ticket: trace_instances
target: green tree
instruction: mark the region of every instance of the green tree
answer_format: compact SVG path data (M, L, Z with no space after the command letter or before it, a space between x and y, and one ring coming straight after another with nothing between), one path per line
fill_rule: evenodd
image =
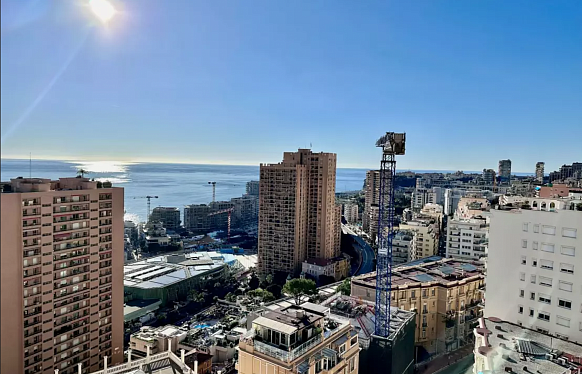
M266 283L269 285L273 283L274 278L272 274L268 274L265 278Z
M303 296L310 295L314 294L316 290L316 284L313 280L297 278L289 280L283 287L283 292L293 297L298 306Z
M276 299L279 299L281 296L282 291L282 287L280 285L276 284L271 284L265 289L270 292L271 292Z
M85 174L88 174L89 172L89 171L82 168L78 168L80 169L77 169L77 176L83 178Z
M347 278L343 280L343 281L337 288L337 292L339 292L343 295L345 295L349 296L351 293L351 282L350 278Z
M256 273L253 272L249 281L249 286L251 290L254 290L258 288L260 283L260 281L256 274Z
M247 293L247 296L254 298L259 298L263 302L268 302L273 301L276 299L275 298L271 292L258 288L259 289L252 290Z

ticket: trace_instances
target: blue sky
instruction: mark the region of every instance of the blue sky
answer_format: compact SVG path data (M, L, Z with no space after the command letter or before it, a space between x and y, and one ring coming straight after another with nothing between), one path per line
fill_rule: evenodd
M514 171L532 172L537 161L546 161L546 171L582 159L582 1L437 1L268 0L230 1L157 0L111 1L119 12L108 25L98 24L87 8L88 0L1 0L1 92L2 158L29 157L84 160L161 161L201 163L252 164L280 161L283 152L311 145L315 151L336 152L341 167L377 167L380 155L373 143L386 131L407 131L407 155L399 159L399 169L496 169L499 158L512 158Z

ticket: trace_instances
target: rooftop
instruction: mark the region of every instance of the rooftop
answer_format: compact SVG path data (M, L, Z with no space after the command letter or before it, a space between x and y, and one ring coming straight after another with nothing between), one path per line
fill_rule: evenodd
M311 308L312 303L304 303L299 306L295 305L292 305L268 312L254 320L253 323L259 325L288 334L312 325L316 321L323 318L325 314L314 309L321 309L321 307L316 305L318 308Z
M3 193L29 193L40 192L63 191L86 190L91 190L103 188L111 188L111 182L98 182L79 176L80 177L59 178L58 180L54 180L43 178L26 178L20 177L11 179L9 182L0 182L0 191Z
M129 287L144 288L162 288L189 278L194 277L223 268L226 264L222 256L212 256L212 252L197 252L177 255L159 256L132 263L124 266L124 286Z
M433 256L408 263L395 267L392 273L392 286L402 286L425 283L446 285L452 282L457 282L476 277L484 278L484 265L479 262L454 259L444 259L438 256ZM373 272L352 278L352 282L357 283L364 284L375 288L376 282L376 272Z
M375 316L374 311L375 303L348 296L340 295L336 295L322 304L330 308L330 312L332 316L337 315L345 318L349 318L351 325L355 327L360 340L364 342L369 342L371 336L375 330ZM415 312L403 310L395 307L391 307L390 312L391 316L390 321L390 334L388 338L391 339L396 336L401 329L411 320L415 318Z
M580 364L582 357L582 346L577 344L559 339L500 320L494 317L479 320L480 325L474 330L476 335L484 336L486 344L476 348L479 354L490 359L491 367L486 367L489 371L483 371L483 374L502 372L508 372L510 367L512 373L532 373L555 374L577 373L578 368L582 368Z

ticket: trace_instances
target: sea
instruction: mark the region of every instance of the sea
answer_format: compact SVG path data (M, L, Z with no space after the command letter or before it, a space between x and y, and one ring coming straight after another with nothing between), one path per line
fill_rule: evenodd
M145 196L158 196L158 199L151 199L151 208L162 206L178 207L181 211L185 205L207 203L212 202L212 187L208 182L216 182L216 200L226 200L243 195L246 191L246 182L259 179L259 166L213 165L158 163L131 163L107 161L94 162L78 161L28 160L2 159L0 166L2 182L18 176L57 179L61 177L76 176L77 169L81 168L89 172L86 177L100 181L110 181L116 187L124 187L125 200L125 219L137 222L145 222L147 214L147 200ZM362 190L367 169L338 168L336 176L336 192Z

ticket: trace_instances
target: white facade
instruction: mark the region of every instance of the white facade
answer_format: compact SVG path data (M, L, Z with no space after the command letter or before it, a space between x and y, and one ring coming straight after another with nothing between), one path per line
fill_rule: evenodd
M550 205L540 201L540 210L493 210L491 218L489 252L487 270L485 316L498 318L536 330L564 338L574 342L582 343L582 211L551 209ZM562 204L568 210L571 204ZM542 202L547 210L541 211Z
M453 219L448 222L447 230L446 251L446 257L451 258L471 260L478 260L486 256L488 251L489 227L488 218L480 219L461 220Z
M397 231L394 235L392 242L392 258L395 265L406 263L411 261L410 255L412 250L414 233L410 231Z
M358 210L358 206L355 204L344 204L344 217L348 223L355 223L357 222L359 217Z
M450 189L446 189L444 195L444 214L447 215L452 215L456 210L459 202L462 196L457 190Z

